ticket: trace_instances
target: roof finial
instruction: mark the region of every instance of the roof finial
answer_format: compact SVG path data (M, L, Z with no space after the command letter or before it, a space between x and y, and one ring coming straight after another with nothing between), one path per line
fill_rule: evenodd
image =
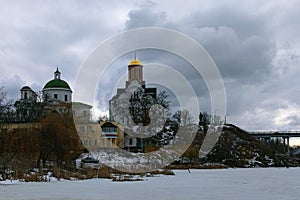
M58 65L57 68L57 69L54 73L54 79L60 79L60 74L61 74L58 69Z
M57 68L55 72L56 73L60 73L57 65Z
M136 53L135 51L134 58L136 61Z

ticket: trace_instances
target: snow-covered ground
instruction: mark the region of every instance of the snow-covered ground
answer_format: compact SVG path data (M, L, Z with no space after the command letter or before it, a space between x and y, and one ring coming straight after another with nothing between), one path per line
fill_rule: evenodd
M96 179L81 181L60 181L44 183L19 183L0 185L0 200L19 199L25 200L30 199L41 199L45 200L60 199L68 200L87 199L108 199L112 200L116 199L140 199L144 200L165 199L183 199L187 200L194 199L198 200L202 199L209 200L272 200L276 199L285 200L300 200L300 168L253 168L251 169L234 169L212 170L191 170L190 174L185 170L175 170L176 176L166 176L146 178L147 180L140 182L113 182L110 180L100 179Z

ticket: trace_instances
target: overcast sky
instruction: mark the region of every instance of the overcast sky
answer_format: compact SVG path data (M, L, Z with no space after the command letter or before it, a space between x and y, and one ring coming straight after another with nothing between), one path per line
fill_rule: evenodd
M247 130L275 129L292 130L300 130L300 102L299 98L300 90L300 60L299 56L300 48L300 2L295 0L283 1L198 1L100 1L1 1L0 6L0 85L5 86L10 98L16 99L19 95L19 89L24 85L28 85L37 91L41 90L45 83L53 77L56 66L59 66L63 78L73 87L76 76L80 66L95 47L109 37L122 31L128 30L139 27L166 27L182 32L193 38L203 46L214 60L222 75L226 90L228 122L236 124ZM124 63L125 72L128 63Z

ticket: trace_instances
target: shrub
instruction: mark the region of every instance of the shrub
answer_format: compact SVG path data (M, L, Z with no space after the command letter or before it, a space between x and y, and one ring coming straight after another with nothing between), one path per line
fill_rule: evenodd
M35 173L33 174L24 174L23 179L24 182L47 182L50 180L46 179L48 178L40 174L35 174Z
M165 168L162 172L163 175L175 175L175 174L172 170L166 169Z
M98 169L97 174L99 178L106 178L110 179L111 177L111 171L109 167L107 166L102 166L102 167Z
M85 168L83 172L86 176L85 178L88 179L95 178L95 174L96 174L94 169L90 167L86 167L88 168Z
M54 177L56 177L59 181L62 177L61 169L59 167L55 166L52 168L52 173Z

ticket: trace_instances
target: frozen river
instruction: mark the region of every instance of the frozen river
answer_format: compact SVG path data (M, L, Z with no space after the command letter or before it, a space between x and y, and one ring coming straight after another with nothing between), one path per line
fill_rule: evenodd
M124 200L129 199L153 200L160 199L172 199L188 200L193 199L198 200L202 199L209 200L300 200L300 168L256 168L254 169L236 169L214 170L191 170L190 174L185 170L175 170L176 176L169 176L153 177L141 182L113 182L110 180L100 179L96 179L81 181L62 181L43 183L20 183L12 185L0 185L0 200L20 199L24 200L31 199L43 200L62 199L66 200L89 199L104 199L109 200L120 199Z

